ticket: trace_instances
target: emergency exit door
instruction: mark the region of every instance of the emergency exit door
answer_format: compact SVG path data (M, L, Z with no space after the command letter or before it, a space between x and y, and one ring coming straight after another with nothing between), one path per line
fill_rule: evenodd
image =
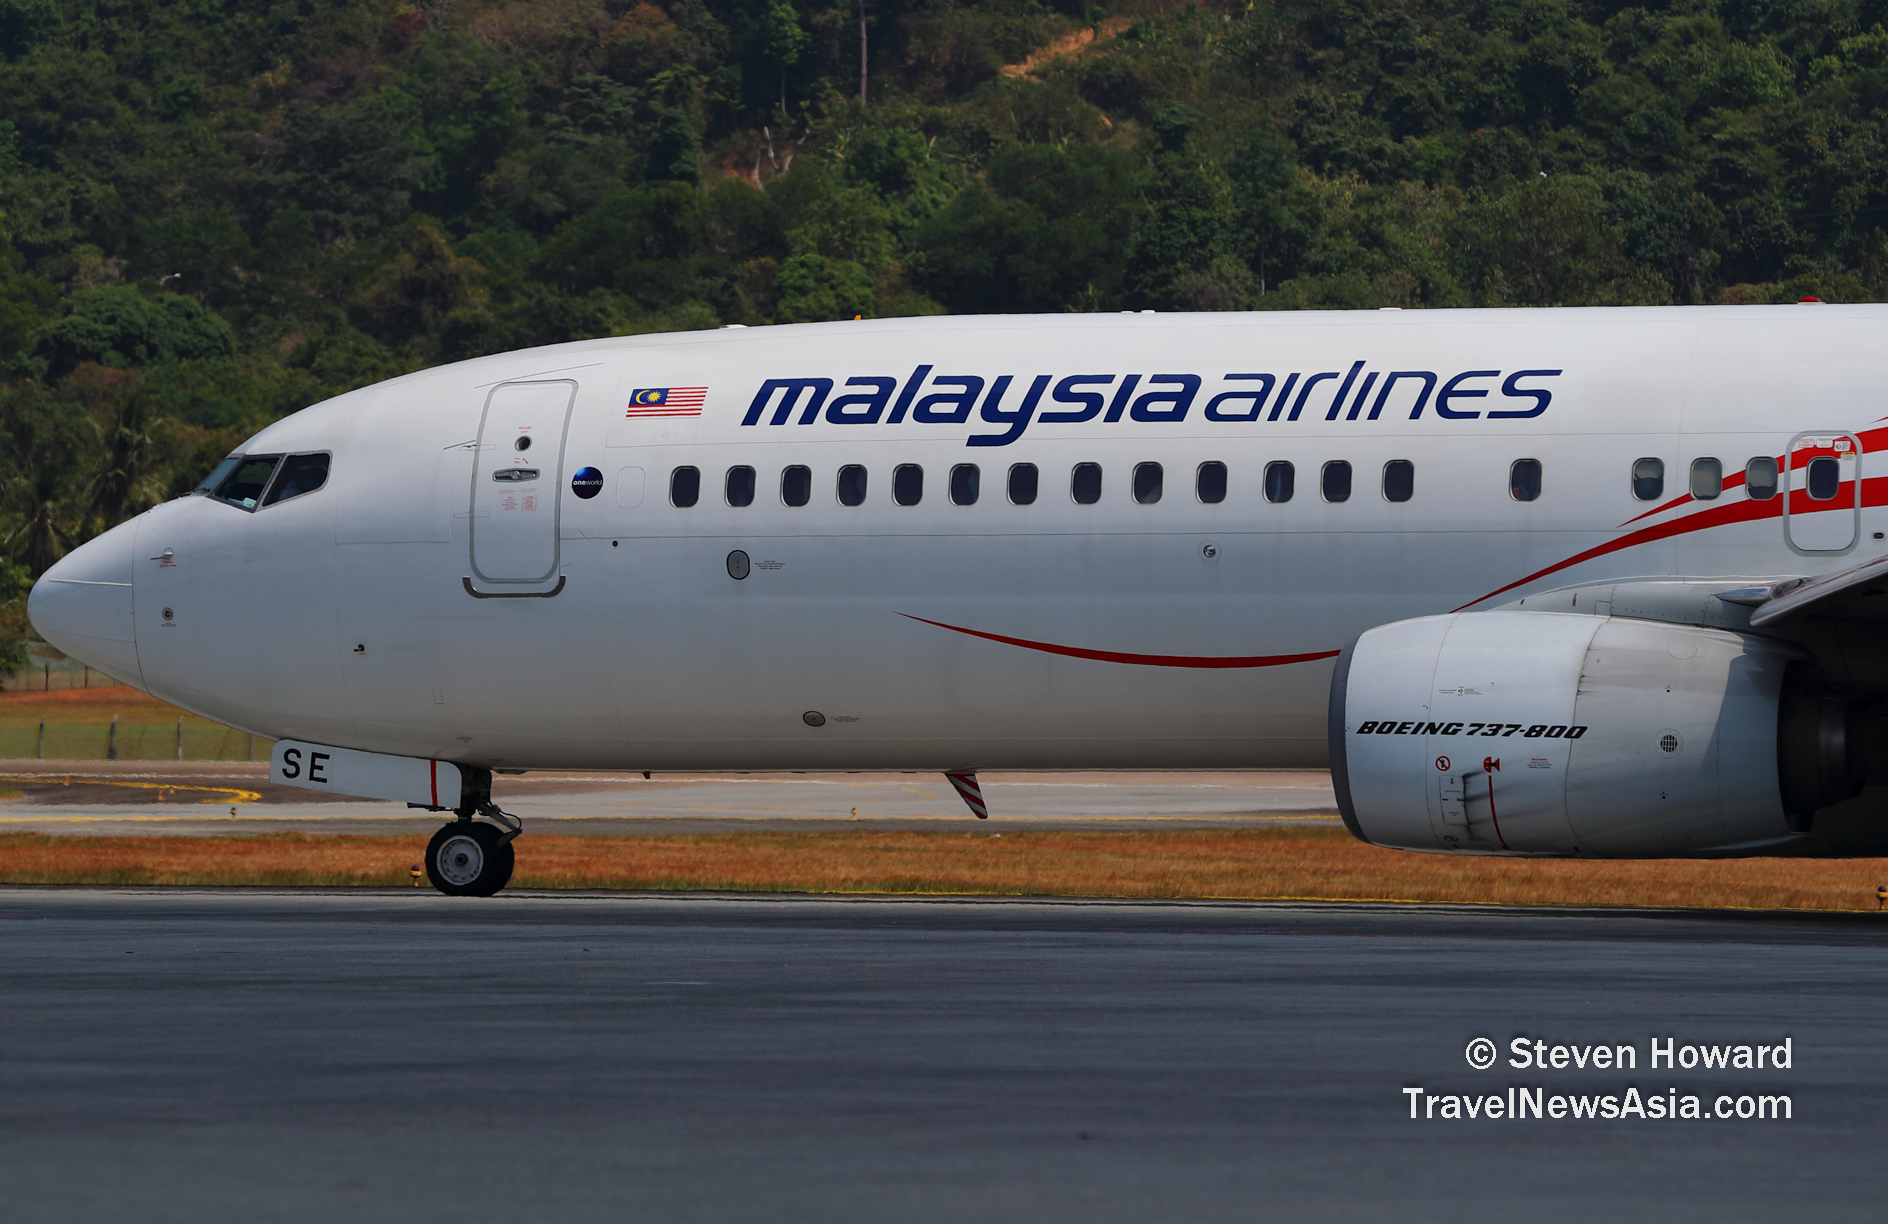
M471 492L469 542L472 574L483 583L515 586L547 583L557 576L559 561L559 510L564 440L578 384L567 379L502 384L492 389L486 400L477 441Z
M1805 553L1843 552L1852 547L1858 538L1861 491L1861 444L1853 433L1800 433L1790 444L1784 483L1785 499L1783 516L1787 541L1794 550Z

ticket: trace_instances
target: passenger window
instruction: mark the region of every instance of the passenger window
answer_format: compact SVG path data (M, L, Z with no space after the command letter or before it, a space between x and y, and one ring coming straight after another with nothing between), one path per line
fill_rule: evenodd
M700 470L693 466L676 467L672 472L670 498L672 505L681 508L690 508L698 503L700 491Z
M1539 498L1542 486L1542 465L1538 459L1521 459L1512 463L1510 475L1510 495L1515 501L1529 502Z
M329 473L330 456L324 453L291 456L285 461L263 504L271 505L318 490L324 485Z
M1393 460L1384 465L1382 480L1382 492L1385 500L1394 503L1409 502L1413 496L1414 472L1413 462L1405 460Z
M281 457L277 456L248 456L236 465L217 487L214 496L231 504L250 510L255 509Z
M1209 461L1199 465L1196 475L1196 495L1199 501L1206 504L1218 504L1224 501L1227 489L1227 469L1224 463L1216 461Z
M1102 468L1096 463L1082 463L1074 466L1071 477L1071 497L1078 504L1094 504L1100 500L1102 485Z
M197 494L212 495L222 482L243 459L242 455L232 454L220 462L192 492Z
M1154 504L1160 501L1163 491L1164 476L1162 464L1149 462L1137 464L1133 471L1133 497L1138 504Z
M1008 476L1008 498L1011 503L1018 505L1032 505L1038 496L1039 474L1037 466L1028 462L1011 465Z
M1339 503L1349 500L1352 484L1352 467L1348 461L1330 461L1323 465L1321 485L1323 498L1328 502Z
M1660 458L1642 458L1635 461L1631 470L1631 483L1633 496L1640 501L1658 500L1662 495L1664 488L1664 464Z
M810 468L800 465L792 465L783 469L781 477L781 501L788 507L803 507L810 501L811 487Z
M1823 456L1812 459L1808 465L1807 476L1807 490L1810 497L1817 500L1830 500L1836 497L1840 481L1840 462L1833 457Z
M920 503L923 493L923 468L917 465L906 464L897 466L894 470L893 497L895 504L902 506L914 506ZM863 496L861 489L861 501Z
M1751 459L1747 464L1745 484L1748 497L1755 500L1768 500L1776 495L1778 488L1778 462L1774 457L1760 456Z
M1712 500L1717 498L1722 490L1722 464L1717 458L1697 458L1691 466L1690 479L1690 493L1695 500Z
M952 467L950 475L950 499L952 503L960 506L973 505L978 501L980 490L980 472L977 465L962 464Z
M755 469L749 466L734 466L728 470L725 483L725 493L727 504L736 507L746 507L753 503L756 490L756 476Z
M840 468L837 479L837 498L841 505L857 507L865 501L867 489L867 470L861 465L847 465Z
M1295 468L1289 461L1275 461L1267 464L1264 473L1264 491L1266 500L1271 503L1280 504L1288 502L1293 498L1295 482Z

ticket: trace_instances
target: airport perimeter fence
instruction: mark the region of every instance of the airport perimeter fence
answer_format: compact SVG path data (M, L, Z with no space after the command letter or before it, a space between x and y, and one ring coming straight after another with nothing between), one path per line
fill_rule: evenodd
M27 644L28 662L24 668L10 675L0 676L0 692L58 691L113 686L121 682L103 672L63 655L54 648L35 640L29 640Z
M191 761L267 761L275 741L220 726L153 724L122 725L105 724L62 725L50 723L0 726L0 759Z

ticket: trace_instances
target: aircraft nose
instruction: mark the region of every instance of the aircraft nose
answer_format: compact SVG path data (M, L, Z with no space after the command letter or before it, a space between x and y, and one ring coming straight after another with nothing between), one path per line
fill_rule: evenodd
M118 526L75 549L45 572L30 592L27 613L34 628L46 642L108 676L140 688L144 687L135 643L133 593L134 548L137 531L135 522Z

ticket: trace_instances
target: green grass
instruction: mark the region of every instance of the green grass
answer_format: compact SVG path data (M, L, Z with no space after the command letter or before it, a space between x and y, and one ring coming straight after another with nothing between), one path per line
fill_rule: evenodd
M41 753L38 726L0 726L0 759L30 759L41 756L56 760L106 760L111 733L109 724L58 725L49 722L45 729L44 749ZM186 724L183 735L184 759L195 761L242 761L250 758L250 736L228 727ZM121 760L177 760L177 725L121 725L117 732L117 757ZM255 760L267 761L274 741L259 737L254 740Z

